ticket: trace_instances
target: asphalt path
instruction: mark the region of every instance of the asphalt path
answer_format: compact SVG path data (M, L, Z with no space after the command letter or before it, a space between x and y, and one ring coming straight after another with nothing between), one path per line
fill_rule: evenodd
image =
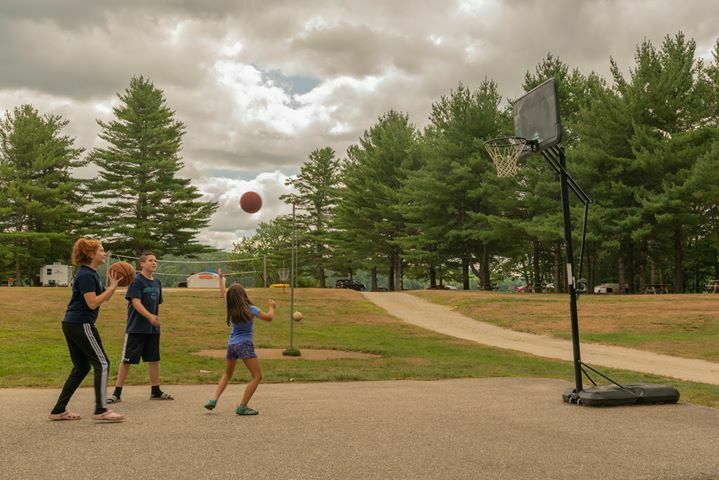
M561 393L571 385L561 380L504 378L430 381L396 381L261 385L251 405L261 411L257 417L238 417L232 412L244 386L231 384L214 412L207 412L202 406L215 386L163 386L178 399L174 401L149 401L147 387L126 387L123 401L115 409L127 415L127 421L120 424L99 424L89 419L93 402L91 389L79 389L69 409L86 417L78 421L51 422L45 418L60 391L56 389L0 389L0 450L2 458L1 479L115 479L140 478L207 479L578 479L719 479L719 410L686 404L608 408L581 407L562 403Z
M510 330L464 316L448 307L432 303L414 295L398 292L366 292L365 297L394 316L406 322L447 335L501 348L520 351L543 357L569 361L573 361L572 346L571 341L540 335ZM719 385L719 364L702 360L683 358L622 347L583 342L580 347L582 360L590 365L629 370L696 382Z

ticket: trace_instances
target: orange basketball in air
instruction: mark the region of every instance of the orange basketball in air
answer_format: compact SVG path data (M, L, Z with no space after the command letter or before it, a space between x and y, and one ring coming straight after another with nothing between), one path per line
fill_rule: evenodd
M242 209L246 212L250 214L254 214L260 210L262 206L262 200L261 196L257 193L253 191L248 191L243 194L240 199L240 205Z
M111 272L115 272L117 277L119 281L118 285L122 287L128 286L134 280L135 274L135 270L132 265L126 262L120 262L112 263L108 270Z

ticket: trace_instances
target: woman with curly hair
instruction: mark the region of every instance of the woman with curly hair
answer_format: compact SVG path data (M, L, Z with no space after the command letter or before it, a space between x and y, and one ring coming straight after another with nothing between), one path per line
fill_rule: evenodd
M73 281L72 294L62 324L62 328L68 347L73 366L55 406L47 418L51 420L80 420L80 416L65 409L72 396L92 367L94 372L95 409L92 419L103 422L120 422L124 420L124 416L106 408L106 390L110 364L102 344L99 333L95 326L101 304L107 302L113 295L118 285L119 278L111 271L109 275L109 284L106 289L95 269L105 263L106 254L100 241L81 237L75 242L72 252L72 263L79 267Z

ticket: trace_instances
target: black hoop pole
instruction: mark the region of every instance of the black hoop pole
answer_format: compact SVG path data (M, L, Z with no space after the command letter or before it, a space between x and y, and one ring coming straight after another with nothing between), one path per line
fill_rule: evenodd
M557 174L561 175L562 170L567 178L569 188L573 191L576 196L583 202L584 208L584 215L582 225L582 232L580 250L580 255L578 277L583 279L583 271L586 233L588 218L588 210L591 199L569 174L564 167L561 166L559 158L563 153L563 149L559 146L553 146L547 150L540 152Z
M570 310L572 337L574 369L575 379L575 390L574 395L578 396L583 389L582 382L582 364L581 360L578 321L576 281L574 275L573 238L572 240L571 221L569 199L569 186L568 175L566 169L566 161L563 149L558 148L559 157L561 197L562 203L563 217L566 251L567 273L567 282L569 293Z

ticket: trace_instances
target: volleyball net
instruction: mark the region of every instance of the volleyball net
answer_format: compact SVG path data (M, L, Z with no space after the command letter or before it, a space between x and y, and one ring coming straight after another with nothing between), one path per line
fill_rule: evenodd
M274 277L272 265L267 256L242 259L191 259L157 258L158 267L154 275L161 279L163 286L168 287L211 288L218 288L218 269L221 269L223 275L228 279L226 284L238 283L247 288L266 287L271 283ZM113 263L123 261L131 264L139 271L138 257L109 252L106 264L108 268Z

